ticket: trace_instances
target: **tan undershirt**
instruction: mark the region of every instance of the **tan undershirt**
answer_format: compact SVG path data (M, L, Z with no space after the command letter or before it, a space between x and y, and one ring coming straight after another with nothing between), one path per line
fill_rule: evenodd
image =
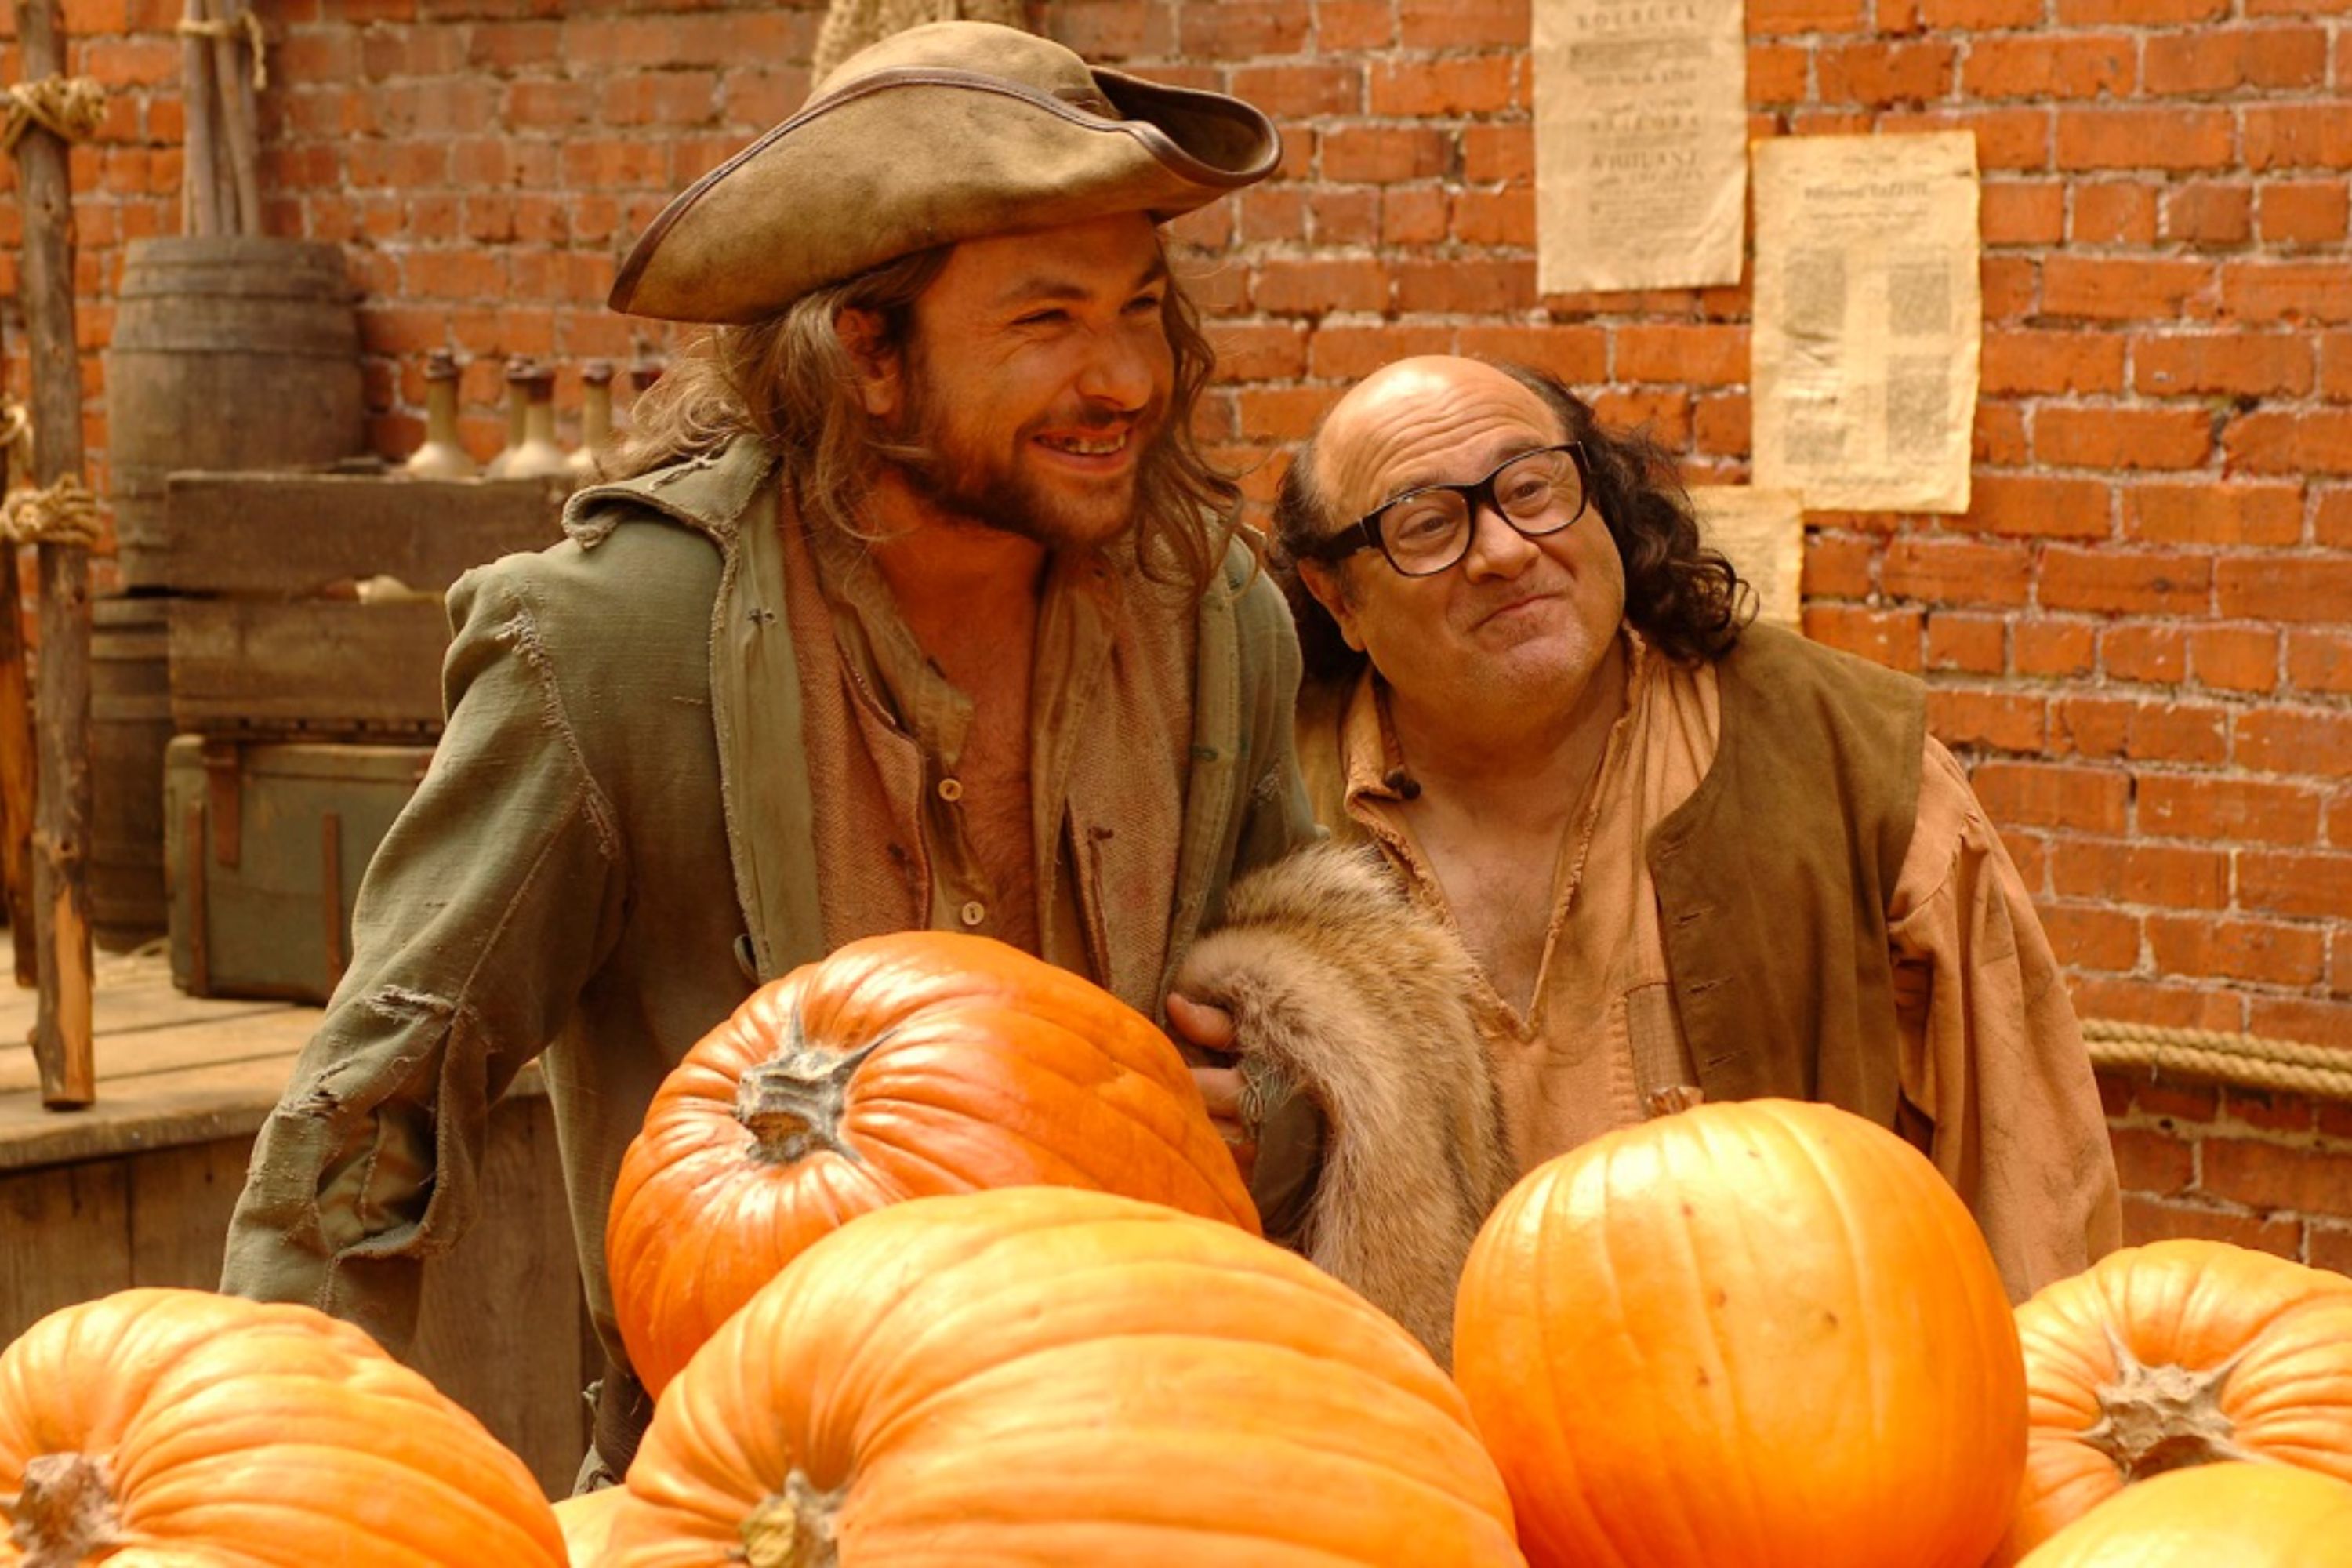
M957 769L970 739L973 704L923 654L861 542L829 530L787 524L788 610L803 692L805 743L817 816L819 900L829 948L861 936L921 927L1034 940L1040 957L1090 978L1147 1014L1155 1013L1175 883L1191 730L1193 616L1190 601L1142 577L1120 553L1053 560L1042 595L1032 669L1030 780L1035 868L1034 909L1008 910L975 845Z
M1933 738L1927 739L1915 833L1887 909L1901 1033L1899 1079L1904 1098L1932 1124L1930 1157L1976 1213L2014 1298L2077 1270L2119 1243L2119 1214L2104 1116L2060 972L2018 875L1953 757ZM1720 718L1714 667L1685 668L1653 654L1628 630L1627 710L1612 728L1586 811L1570 825L1556 869L1551 921L1531 1003L1523 1016L1486 984L1475 999L1512 1153L1521 1172L1608 1131L1645 1119L1651 1093L1697 1081L1673 1005L1656 893L1643 850L1649 833L1693 794L1714 763ZM1349 827L1377 841L1424 904L1452 921L1444 896L1385 780L1403 762L1384 725L1378 684L1367 675L1343 706L1337 742ZM1330 739L1305 736L1302 750L1328 752Z

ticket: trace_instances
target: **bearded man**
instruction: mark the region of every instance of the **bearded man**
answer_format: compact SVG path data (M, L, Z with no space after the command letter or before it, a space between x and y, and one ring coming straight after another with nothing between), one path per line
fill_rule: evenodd
M1231 879L1313 836L1289 739L1298 658L1286 607L1232 528L1236 489L1197 454L1189 422L1212 363L1156 226L1269 174L1279 144L1265 117L1237 100L1092 69L1061 47L1011 28L953 22L915 29L856 55L821 83L803 110L674 200L625 261L611 302L637 315L717 324L709 347L642 401L621 478L572 499L564 544L476 571L452 589L446 731L428 775L369 871L350 970L261 1139L228 1241L225 1289L320 1306L399 1347L414 1335L421 1259L447 1247L472 1216L488 1107L542 1049L590 1307L613 1366L598 1399L597 1454L621 1471L646 1413L614 1331L602 1237L617 1165L664 1074L758 984L864 935L935 927L995 936L1085 975L1152 1016L1196 932L1219 917Z
M1926 1152L1973 1210L2014 1297L2082 1268L2120 1239L2116 1172L2094 1079L2056 962L2018 874L1954 758L1926 731L1920 683L1770 627L1741 625L1736 574L1700 538L1670 463L1646 442L1602 429L1568 388L1525 367L1432 356L1386 366L1343 396L1287 473L1276 521L1308 670L1298 742L1317 813L1341 837L1374 846L1419 902L1451 923L1476 964L1472 996L1508 1165L1519 1172L1601 1133L1692 1101L1769 1096L1826 1100L1898 1131Z

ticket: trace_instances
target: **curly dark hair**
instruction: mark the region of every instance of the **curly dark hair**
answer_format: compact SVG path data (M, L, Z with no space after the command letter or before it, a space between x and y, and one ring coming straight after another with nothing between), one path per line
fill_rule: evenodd
M1537 394L1558 416L1562 438L1582 445L1592 506L1606 525L1622 563L1626 586L1626 619L1659 651L1681 663L1695 664L1719 658L1734 647L1752 609L1742 598L1752 599L1727 558L1704 544L1674 459L1643 431L1608 432L1596 422L1591 409L1561 382L1535 368L1510 362L1486 361ZM1315 484L1315 436L1300 447L1278 490L1274 508L1275 541L1268 565L1291 604L1308 677L1329 681L1352 676L1363 667L1366 656L1346 645L1336 622L1307 589L1297 568L1298 556L1346 521L1333 516Z

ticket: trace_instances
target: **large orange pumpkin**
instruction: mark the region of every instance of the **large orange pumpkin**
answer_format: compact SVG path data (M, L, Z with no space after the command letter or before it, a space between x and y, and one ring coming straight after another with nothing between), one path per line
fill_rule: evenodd
M1523 1562L1512 1542L1508 1498L1458 1393L1411 1335L1328 1276L1239 1228L1094 1192L1037 1187L916 1200L857 1219L808 1249L699 1351L662 1396L632 1468L604 1568L680 1568L732 1561L761 1568L967 1568L1015 1563L1116 1564L1118 1568L1339 1568L1342 1564L1509 1568Z
M1456 1302L1454 1372L1509 1484L1528 1561L1565 1568L1976 1568L2000 1538L2022 1461L2024 1396L2016 1331L1996 1265L1964 1206L1923 1156L1889 1132L1827 1106L1769 1100L1706 1105L1611 1133L1536 1168L1507 1195L1473 1246Z
M617 1486L562 1499L553 1505L572 1568L584 1568L603 1561L607 1553L614 1515L626 1500L626 1493Z
M257 1303L187 1289L139 1289L65 1309L38 1321L0 1355L0 1511L14 1526L0 1546L0 1564L60 1568L103 1561L174 1568L562 1568L566 1557L558 1522L527 1468L422 1376L393 1361L362 1331L303 1306Z
M2049 1285L2017 1310L2029 1388L2029 1449L2015 1518L1997 1562L2008 1563L2129 1485L2176 1468L2243 1458L2275 1460L2352 1480L2352 1279L2220 1242L2177 1238L2114 1253L2081 1275Z
M689 1052L659 1089L620 1169L605 1238L615 1315L636 1375L656 1393L724 1320L810 1243L855 1216L907 1198L1033 1183L1085 1187L1151 1201L1257 1230L1256 1211L1179 1052L1150 1022L1093 984L996 941L958 933L910 932L855 942L760 990Z
M2164 1474L2115 1497L2061 1531L2024 1559L2024 1568L2352 1568L2352 1485L2313 1471L2269 1463L2226 1462Z

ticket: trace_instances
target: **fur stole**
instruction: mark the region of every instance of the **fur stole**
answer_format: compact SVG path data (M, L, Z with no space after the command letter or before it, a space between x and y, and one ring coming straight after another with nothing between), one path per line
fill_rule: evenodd
M1511 1180L1484 1050L1470 1003L1476 972L1453 931L1412 901L1372 849L1326 845L1307 848L1238 882L1228 896L1224 923L1198 941L1184 963L1175 989L1233 1014L1239 1050L1258 1058L1320 1110L1327 1127L1321 1173L1298 1247L1307 1258L1398 1321L1449 1365L1454 1300L1462 1265L1478 1227Z

